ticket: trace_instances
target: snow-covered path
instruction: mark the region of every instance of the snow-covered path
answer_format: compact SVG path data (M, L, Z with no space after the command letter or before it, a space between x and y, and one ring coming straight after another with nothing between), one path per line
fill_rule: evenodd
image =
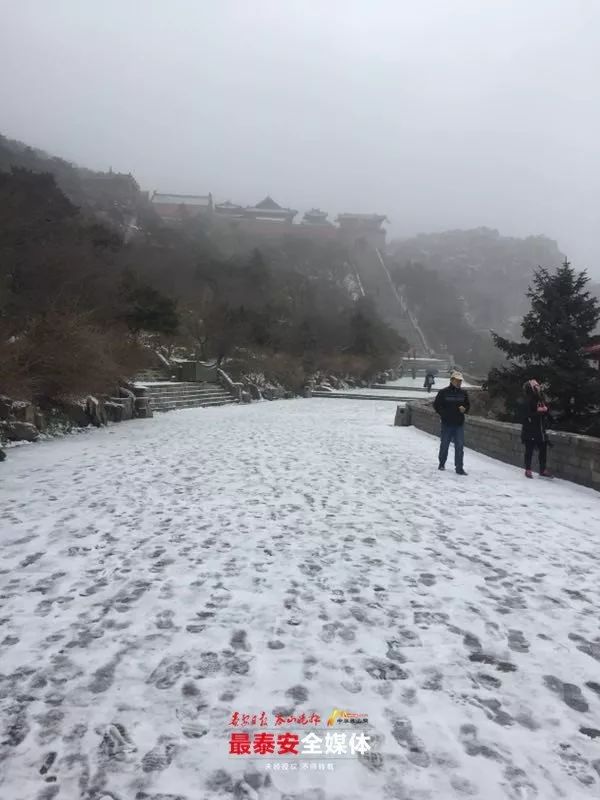
M0 797L5 800L213 800L231 798L311 800L465 798L506 799L591 798L600 796L600 505L597 493L563 482L525 481L518 470L466 451L467 478L436 471L436 439L412 428L393 428L393 403L313 399L175 412L45 444L13 449L0 470L2 568L0 572ZM335 769L282 769L281 758L229 756L231 713L330 714L334 707L368 715L373 751L364 758L321 758Z

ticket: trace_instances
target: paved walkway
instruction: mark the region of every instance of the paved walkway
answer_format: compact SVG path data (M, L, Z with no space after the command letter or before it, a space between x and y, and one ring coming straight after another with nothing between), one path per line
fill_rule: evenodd
M0 470L0 507L3 513L0 630L0 797L15 800L213 800L230 797L272 800L495 798L592 798L600 795L599 495L563 482L525 481L518 470L466 451L467 479L436 471L436 440L414 429L393 428L394 404L312 399L177 412L12 451ZM264 714L276 737L317 714L324 719L334 707L367 715L371 750L364 755L325 754L317 758L229 755L232 733L246 733L230 724L233 713Z

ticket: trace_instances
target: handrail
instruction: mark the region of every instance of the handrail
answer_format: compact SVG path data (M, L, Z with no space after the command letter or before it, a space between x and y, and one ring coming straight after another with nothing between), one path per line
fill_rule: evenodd
M243 384L240 382L234 382L226 372L222 368L217 368L217 376L221 385L229 391L232 395L236 396L239 401L242 397Z

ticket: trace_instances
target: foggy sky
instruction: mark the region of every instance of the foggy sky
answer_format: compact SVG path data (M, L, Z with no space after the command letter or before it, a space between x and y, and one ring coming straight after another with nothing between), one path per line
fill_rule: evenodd
M333 214L346 210L387 213L392 235L485 225L510 235L546 234L556 239L575 264L600 277L600 159L600 2L593 0L239 0L0 0L0 131L88 167L133 172L143 189L212 195L250 205L270 193L279 203L301 210L317 205Z

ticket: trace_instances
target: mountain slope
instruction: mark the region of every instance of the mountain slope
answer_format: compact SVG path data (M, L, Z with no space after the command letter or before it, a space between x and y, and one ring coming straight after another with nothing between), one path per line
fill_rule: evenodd
M564 258L556 242L544 236L531 236L522 239L500 235L498 231L485 228L463 231L452 231L436 234L423 234L407 240L393 242L390 249L397 264L403 268L408 262L420 264L439 273L445 280L463 306L468 321L475 330L496 329L501 332L512 333L528 306L526 292L536 266L556 267Z
M495 229L479 228L473 230L423 234L401 241L393 241L390 246L390 271L434 349L446 347L464 367L485 371L502 358L491 342L490 329L507 336L519 336L520 322L528 307L527 290L537 266L556 267L564 258L555 241L543 236L530 236L522 239L502 236Z
M85 212L93 214L101 221L119 229L124 234L129 235L141 226L148 228L156 225L157 219L145 193L141 191L132 175L111 172L100 172L76 166L63 159L49 155L43 151L0 135L0 171L10 171L13 167L22 168L35 173L48 173L53 175L57 185L70 201Z

